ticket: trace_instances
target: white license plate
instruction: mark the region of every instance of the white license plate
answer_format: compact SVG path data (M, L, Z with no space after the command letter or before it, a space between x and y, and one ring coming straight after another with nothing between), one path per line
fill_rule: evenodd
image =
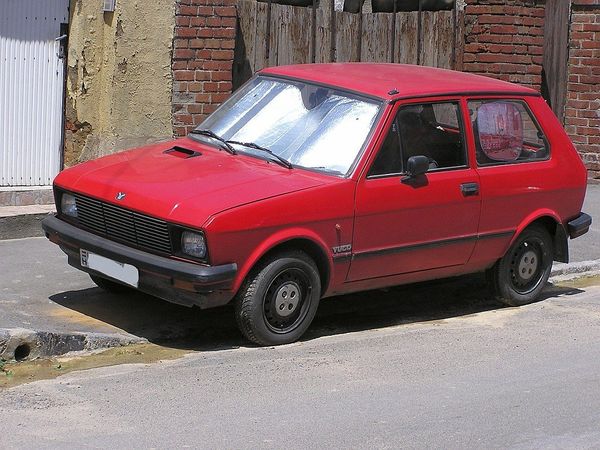
M139 274L138 270L135 266L115 261L88 251L84 249L80 249L80 258L81 266L91 269L127 284L137 288L139 279Z

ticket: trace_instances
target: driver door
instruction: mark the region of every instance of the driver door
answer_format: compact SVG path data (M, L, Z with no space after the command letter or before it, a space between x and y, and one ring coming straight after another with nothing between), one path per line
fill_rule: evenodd
M481 203L479 192L479 177L475 169L470 167L465 136L463 106L459 100L424 103L412 103L399 105L388 127L386 137L373 160L366 177L359 181L356 194L353 257L347 281L357 281L372 278L396 275L464 264L468 261L476 243ZM409 156L426 155L430 161L430 168L426 174L410 179L406 177L404 172Z

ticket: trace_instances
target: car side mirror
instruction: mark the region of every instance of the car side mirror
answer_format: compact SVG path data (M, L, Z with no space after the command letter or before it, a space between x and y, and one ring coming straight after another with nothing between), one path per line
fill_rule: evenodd
M401 179L402 182L406 182L424 174L428 171L430 166L429 158L425 156L419 155L410 157L407 162L406 172L406 176Z

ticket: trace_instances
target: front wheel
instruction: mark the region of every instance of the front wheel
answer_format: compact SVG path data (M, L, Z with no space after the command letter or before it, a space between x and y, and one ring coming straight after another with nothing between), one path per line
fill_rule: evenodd
M525 229L511 246L507 252L488 272L488 282L493 292L498 300L511 306L520 306L533 302L538 298L550 275L553 258L553 246L551 236L545 228L537 225L533 225Z
M238 293L235 304L236 321L241 332L249 340L260 345L279 345L293 342L300 338L308 328L314 317L319 303L321 292L321 284L318 270L313 260L302 251L291 251L278 254L266 260L250 273Z

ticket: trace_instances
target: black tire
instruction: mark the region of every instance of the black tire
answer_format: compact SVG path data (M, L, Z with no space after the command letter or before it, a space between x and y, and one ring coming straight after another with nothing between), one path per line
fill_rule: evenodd
M553 245L551 237L546 229L537 225L532 225L524 230L511 246L507 252L487 273L488 283L497 300L511 306L521 306L533 302L538 298L550 275L553 259Z
M95 275L89 274L89 275L92 280L97 286L105 291L116 294L121 294L130 292L134 289L127 286Z
M237 295L235 303L235 315L239 329L247 339L257 344L266 346L286 344L298 340L309 327L316 313L321 295L321 284L318 268L312 259L302 251L290 251L277 254L265 260L249 274Z

